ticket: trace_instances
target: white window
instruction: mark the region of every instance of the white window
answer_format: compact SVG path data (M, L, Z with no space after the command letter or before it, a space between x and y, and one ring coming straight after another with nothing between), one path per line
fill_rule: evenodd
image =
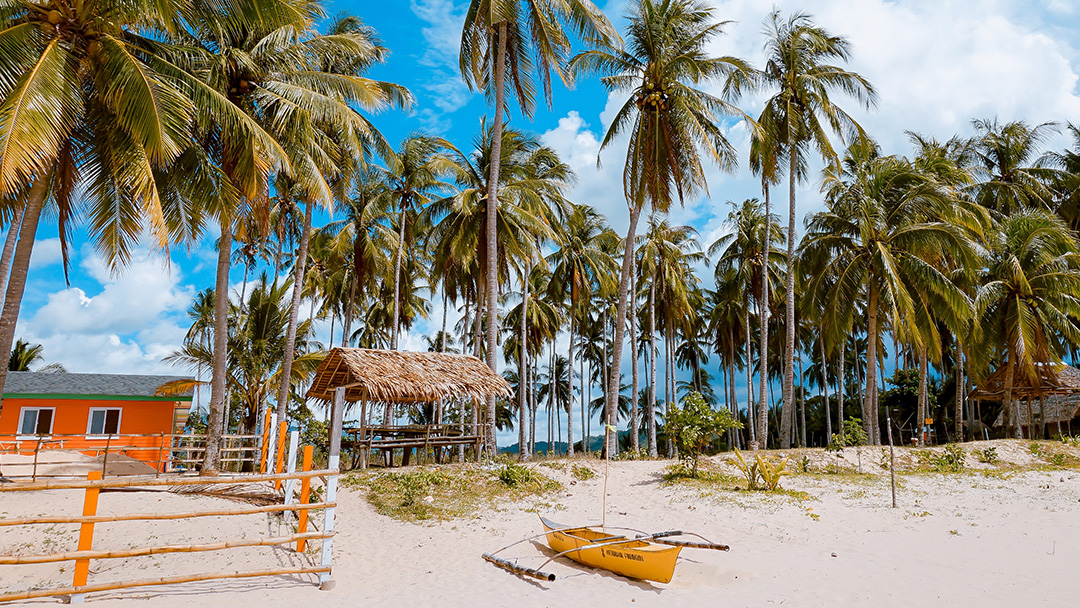
M90 408L87 432L87 436L99 436L118 435L120 426L121 408Z
M54 413L54 408L22 408L21 412L19 428L19 435L28 437L41 436L49 436L52 432Z

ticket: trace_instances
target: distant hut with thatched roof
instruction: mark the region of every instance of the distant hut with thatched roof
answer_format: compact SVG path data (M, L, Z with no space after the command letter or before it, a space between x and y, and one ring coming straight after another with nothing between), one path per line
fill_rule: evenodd
M1015 420L1010 420L1010 409L1003 406L992 426L998 427L1019 425L1024 436L1031 438L1043 438L1048 433L1071 434L1072 423L1080 412L1080 369L1064 364L1038 364L1039 379L1021 379L1018 375L1012 389L1012 397L1021 403ZM1005 393L1006 368L1002 366L980 383L968 396L974 400L975 411L979 410L981 401L1003 402Z

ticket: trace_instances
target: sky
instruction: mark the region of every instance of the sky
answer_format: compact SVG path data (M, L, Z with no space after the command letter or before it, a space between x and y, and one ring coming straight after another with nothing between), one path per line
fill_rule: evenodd
M784 13L807 10L819 25L851 40L853 57L848 67L866 77L879 92L879 106L868 112L851 99L836 98L891 155L910 152L908 130L945 140L955 134L971 135L971 119L1025 120L1030 123L1080 121L1080 54L1074 33L1080 30L1080 4L1069 0L967 0L823 0L807 1L715 0L716 18L727 21L724 34L710 42L711 53L742 57L760 66L763 58L763 21L774 6ZM213 285L215 254L212 236L193 249L156 250L148 239L122 271L111 272L82 231L75 232L69 282L65 282L54 217L40 225L18 327L18 337L43 345L46 362L60 362L71 372L124 373L185 373L162 359L178 347L189 324L186 312L194 293ZM408 86L417 102L409 111L389 111L370 117L393 144L417 130L444 136L462 148L470 147L483 115L491 111L482 95L470 93L457 72L458 43L467 0L334 0L326 12L350 11L377 29L390 54L388 61L372 70L370 76ZM578 174L569 199L596 207L621 234L629 221L620 181L626 141L616 141L600 152L603 133L625 93L608 93L594 80L582 80L569 89L556 81L551 108L541 106L531 119L511 111L510 125L539 134ZM729 203L760 195L756 181L745 168L748 142L745 126L729 117L722 124L740 157L740 168L730 175L710 167L707 193L672 211L671 222L693 226L706 247L724 233ZM422 349L422 335L436 332L441 321L441 301L436 297L428 323L421 320L401 342L406 349ZM812 178L797 189L798 220L822 208L818 181ZM620 30L625 22L626 1L599 3ZM752 116L761 109L761 98L745 98L741 107ZM776 211L786 220L787 196L774 195ZM1048 149L1063 150L1069 143L1062 135L1047 142ZM234 269L230 280L238 293L243 270ZM702 267L700 275L707 284L712 274Z

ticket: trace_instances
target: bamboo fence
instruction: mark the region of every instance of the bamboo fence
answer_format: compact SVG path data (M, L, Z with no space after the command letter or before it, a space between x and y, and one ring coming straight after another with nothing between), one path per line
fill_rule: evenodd
M0 555L0 567L30 564L75 562L72 585L68 587L31 590L0 594L0 603L46 597L69 596L71 603L79 603L90 593L149 586L237 578L307 574L318 574L321 582L328 579L331 568L331 557L326 549L332 546L334 500L332 492L325 501L310 503L310 482L313 477L325 477L335 481L338 471L334 469L312 470L312 447L305 446L302 470L250 475L225 475L209 477L141 476L101 479L101 471L91 471L84 480L20 482L0 485L0 492L58 490L84 490L83 515L44 515L32 517L0 519L0 527L29 526L41 524L78 524L80 528L78 550L36 555ZM247 547L294 546L297 552L304 553L308 541L322 540L324 550L317 566L260 570L190 574L168 577L89 584L90 560L122 559L162 554L216 551ZM252 539L227 540L198 544L149 546L118 550L93 550L95 524L109 522L145 521L293 512L298 518L297 532L286 536ZM96 514L99 491L119 488L144 488L267 482L278 482L301 480L301 494L298 504L245 506L229 509L162 513ZM322 531L307 532L310 511L324 512ZM290 464L297 454L289 453ZM278 457L276 465L281 466L283 459Z

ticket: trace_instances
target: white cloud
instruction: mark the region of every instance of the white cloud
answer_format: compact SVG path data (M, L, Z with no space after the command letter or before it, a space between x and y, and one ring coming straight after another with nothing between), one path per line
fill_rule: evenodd
M194 287L180 284L180 275L175 265L167 267L163 259L144 250L137 252L132 262L121 274L113 276L102 259L87 246L81 269L96 285L74 286L49 294L45 305L35 311L23 310L18 335L31 342L43 344L46 360L61 362L70 372L155 373L181 373L181 369L162 363L161 359L179 347L186 329L185 312L194 295Z
M445 132L451 125L442 115L452 113L464 107L473 96L464 83L458 70L458 60L461 32L467 5L456 6L451 0L411 0L410 8L417 17L429 25L420 31L425 43L424 51L419 58L420 69L427 72L422 88L426 91L426 103L422 103L417 113L424 127L434 132Z
M61 243L59 238L50 238L35 241L31 255L30 266L31 270L39 269L61 263L62 259Z

